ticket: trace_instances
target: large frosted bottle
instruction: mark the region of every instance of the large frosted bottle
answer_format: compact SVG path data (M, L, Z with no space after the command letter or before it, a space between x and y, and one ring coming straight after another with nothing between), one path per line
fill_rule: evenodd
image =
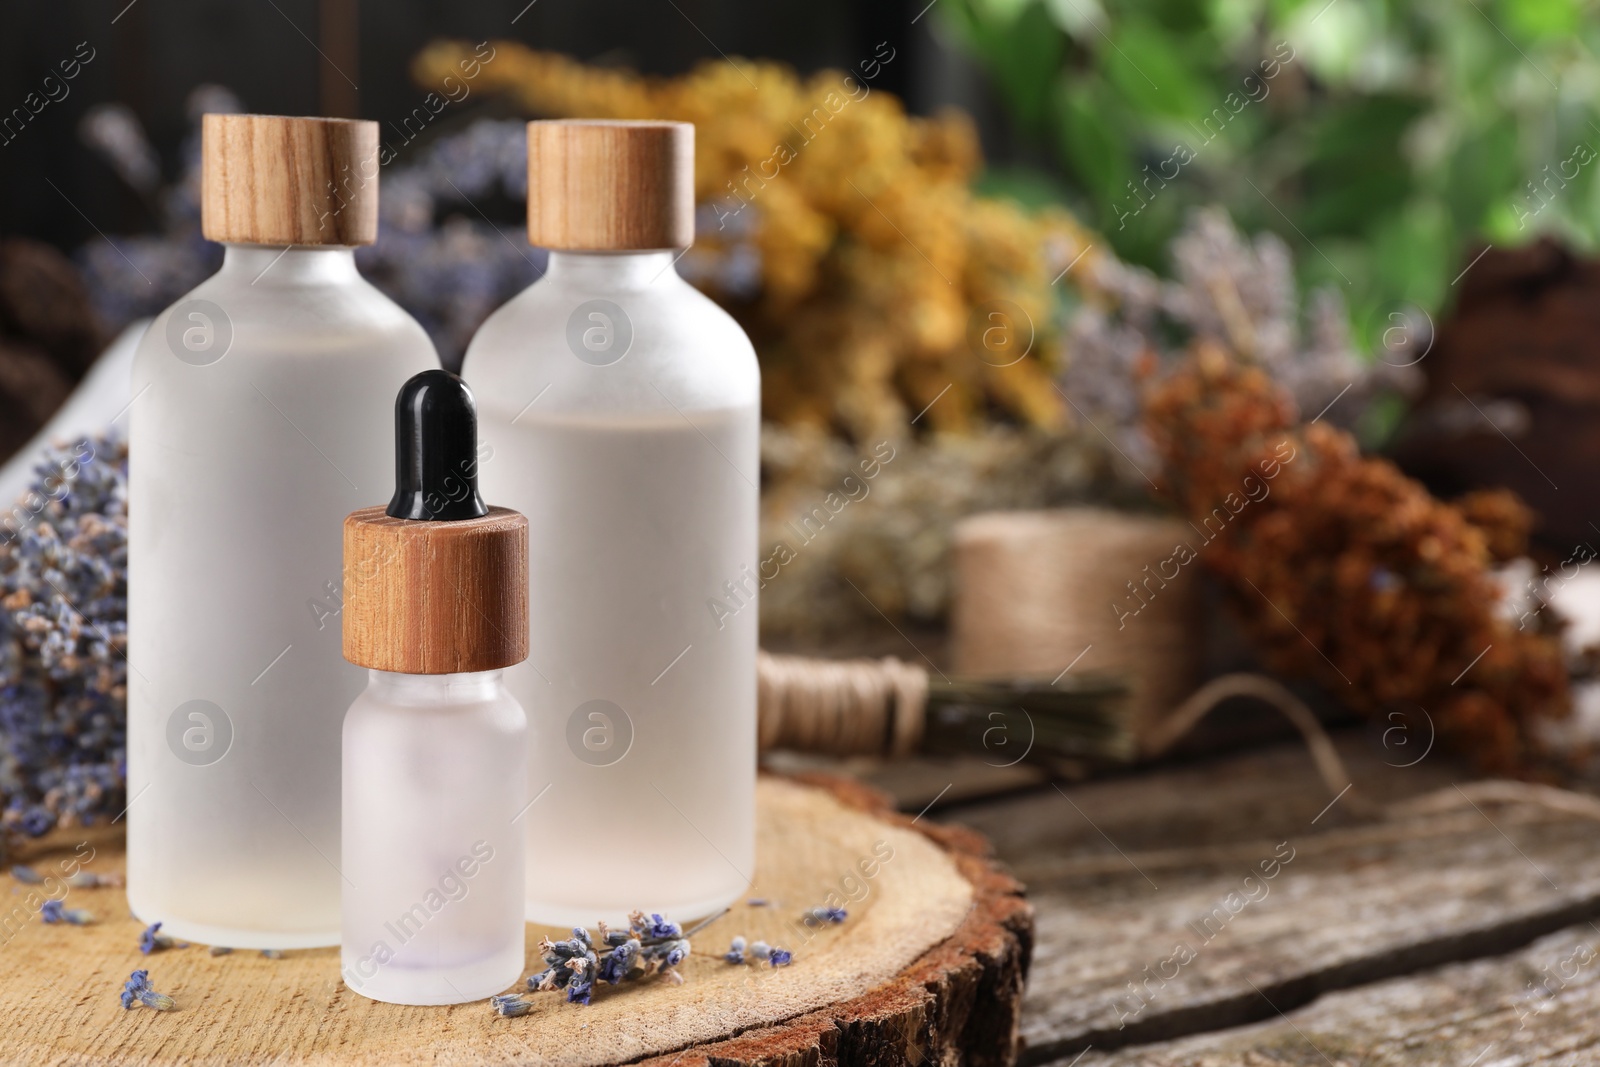
M353 249L376 238L378 139L374 122L211 114L203 119L202 229L226 247L221 270L155 319L135 355L130 408L127 892L135 915L183 939L242 948L292 948L340 942L340 732L344 711L364 687L364 672L341 657L341 529L344 516L387 488L392 473L392 399L408 377L438 364L431 342L413 319L358 275Z
M529 715L527 916L531 921L561 925L623 920L634 907L688 919L735 901L749 885L755 861L758 450L760 381L753 346L734 320L676 274L675 259L693 240L693 127L674 123L536 122L529 125L529 237L551 251L546 275L487 319L469 347L462 372L479 400L483 495L528 517L530 544L530 658L507 672L507 685Z

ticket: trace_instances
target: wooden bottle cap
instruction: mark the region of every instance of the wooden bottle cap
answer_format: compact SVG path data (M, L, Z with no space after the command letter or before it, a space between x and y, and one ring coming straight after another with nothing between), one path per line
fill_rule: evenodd
M483 517L449 522L390 518L382 505L350 513L344 524L343 654L349 662L366 668L410 674L445 674L503 669L525 660L528 653L527 519L518 512L492 506Z
M379 166L377 124L373 121L239 114L205 114L202 123L201 215L203 236L214 241L272 245L366 245L376 240Z
M694 237L694 126L689 123L646 121L557 120L528 123L528 231L530 243L543 248L576 251L610 251L688 248Z

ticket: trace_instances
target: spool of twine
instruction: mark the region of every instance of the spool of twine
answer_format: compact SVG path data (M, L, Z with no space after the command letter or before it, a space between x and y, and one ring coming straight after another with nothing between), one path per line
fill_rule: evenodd
M831 660L762 653L758 659L758 743L760 750L787 749L834 755L884 755L898 758L916 751L924 731L929 682L926 670L891 657L881 659Z
M1197 688L1200 666L1198 561L1192 557L1203 541L1184 521L1088 507L1044 511L987 513L961 521L954 532L954 593L952 609L952 668L961 674L980 678L1053 677L1066 670L1115 672L1129 679L1131 726L1143 749L1151 730Z

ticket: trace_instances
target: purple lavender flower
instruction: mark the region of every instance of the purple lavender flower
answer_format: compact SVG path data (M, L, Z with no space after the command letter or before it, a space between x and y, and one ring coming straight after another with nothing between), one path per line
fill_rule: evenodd
M141 935L139 945L140 952L147 955L158 950L172 947L174 943L171 937L159 933L163 923L157 921L145 929Z
M779 948L772 948L768 961L773 968L789 965L792 960L792 953L787 950Z
M175 1001L169 996L156 992L149 983L148 970L140 969L132 972L124 987L120 997L121 1005L126 1009L132 1009L136 1000L145 1007L161 1011L173 1010L176 1006Z
M630 939L615 947L600 963L599 978L614 986L623 980L641 953L641 945L638 940Z
M108 819L125 806L126 476L126 446L115 438L97 438L46 451L35 469L36 478L21 501L0 512L0 711L0 777L7 799L0 817L0 830L37 837L56 827Z
M829 923L838 924L844 922L849 914L843 908L827 906L820 906L809 909L802 918L804 923L808 926L818 926Z
M667 944L665 954L662 959L662 967L676 967L690 952L690 943L686 940L676 940Z
M568 1003L590 1004L594 983L598 970L594 956L591 953L587 959L573 959L568 961L566 966L573 973L566 987Z
M734 936L729 951L724 956L725 961L731 964L743 964L745 960L745 951L748 943L743 936Z
M564 987L571 976L572 972L564 967L550 967L526 979L530 991L545 991Z
M682 937L680 924L667 920L659 913L652 913L647 921L641 912L635 912L630 918L635 932L641 941L670 939Z
M75 925L87 925L93 921L92 914L83 909L65 908L61 900L51 899L44 902L41 906L40 912L42 920L47 923L65 923Z

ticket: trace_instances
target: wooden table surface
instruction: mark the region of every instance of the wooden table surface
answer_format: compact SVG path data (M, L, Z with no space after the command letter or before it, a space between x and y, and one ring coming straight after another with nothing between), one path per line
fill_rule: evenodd
M1593 1025L1600 989L1600 823L1528 806L1462 801L1445 813L1399 822L1361 819L1347 800L1387 803L1471 782L1472 771L1437 752L1409 767L1414 754L1384 750L1371 732L1349 732L1336 740L1354 778L1352 795L1334 802L1297 742L1073 785L1027 773L1004 781L986 770L975 788L968 773L933 765L884 771L883 780L911 811L949 785L929 817L961 822L984 832L1025 885L1037 911L1037 935L1023 1019L1022 1065L1429 1064L1472 1066L1600 1062L1600 1026ZM1005 783L1021 790L993 800L970 796Z

